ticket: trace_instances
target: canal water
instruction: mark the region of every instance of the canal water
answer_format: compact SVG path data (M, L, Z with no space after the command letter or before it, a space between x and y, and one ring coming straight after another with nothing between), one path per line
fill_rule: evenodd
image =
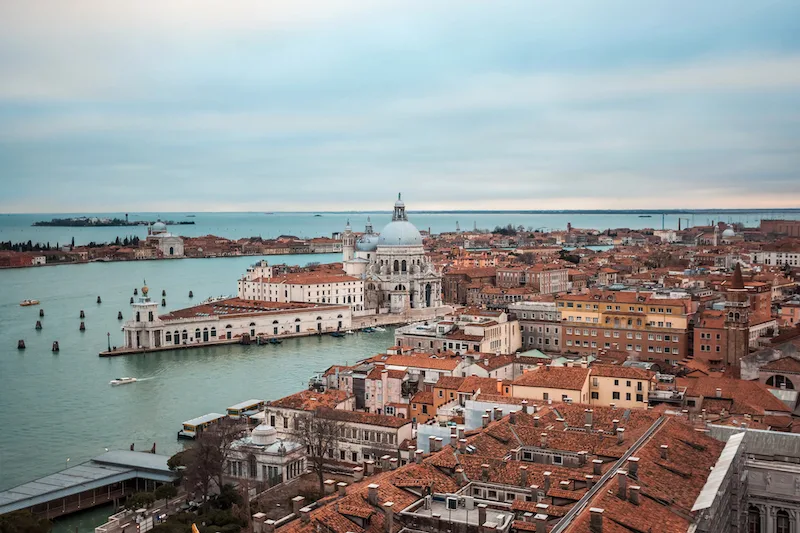
M257 257L170 260L56 266L25 269L0 270L0 491L103 454L106 448L149 450L155 441L158 453L172 454L181 448L175 437L182 421L210 412L224 412L226 407L250 398L275 399L305 388L312 374L334 364L350 363L385 350L394 343L392 329L382 333L361 333L340 338L327 336L284 340L283 345L251 346L233 345L100 359L98 353L106 349L109 336L112 345L122 345L121 321L116 320L118 311L129 317L129 301L134 287L141 287L145 278L152 296L161 297L162 288L167 291L165 311L200 303L205 297L236 293L236 280ZM304 264L340 260L340 254L266 257L272 263ZM136 377L139 382L111 388L109 380L124 376ZM18 302L27 298L41 300L41 306L20 307ZM41 332L34 329L40 308L46 311ZM86 332L79 332L80 310L85 310ZM51 353L52 341L59 341L60 353ZM24 339L27 349L17 350L17 340ZM195 298L187 298L191 289Z

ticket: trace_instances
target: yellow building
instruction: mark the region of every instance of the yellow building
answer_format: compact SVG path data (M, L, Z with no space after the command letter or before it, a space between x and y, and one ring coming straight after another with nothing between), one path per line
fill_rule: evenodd
M583 365L571 367L562 367L542 366L526 372L511 383L511 396L531 400L561 402L569 400L575 403L589 403L589 395L590 391L589 382L590 370Z
M596 364L590 368L590 405L608 406L612 404L620 408L646 408L648 404L648 395L650 391L654 376L653 372L638 368Z

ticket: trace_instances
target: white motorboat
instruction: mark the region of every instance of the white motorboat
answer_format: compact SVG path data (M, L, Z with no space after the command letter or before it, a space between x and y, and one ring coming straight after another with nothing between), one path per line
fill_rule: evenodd
M385 332L386 330L384 327L376 326L372 329L376 332Z
M355 333L351 330L347 330L345 333L348 335L352 335Z
M136 378L130 377L120 377L122 378L117 378L109 382L110 385L115 386L131 383L135 382L138 380Z

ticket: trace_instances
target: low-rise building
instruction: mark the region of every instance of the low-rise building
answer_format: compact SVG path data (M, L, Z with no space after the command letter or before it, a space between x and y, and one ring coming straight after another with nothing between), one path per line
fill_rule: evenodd
M590 404L589 370L586 365L576 366L555 367L547 365L526 372L511 383L511 396L518 398L541 401L564 402L568 401L579 403Z
M509 319L507 313L500 311L490 311L474 309L468 309L457 316L444 320L410 324L395 330L396 344L438 353L448 351L460 355L470 351L476 352L508 354L516 352L521 346L521 335L518 321Z
M595 405L608 406L612 405L623 408L644 408L648 406L649 396L655 373L644 369L627 366L595 364L591 366L590 387L590 404Z
M263 423L254 428L248 436L237 440L232 443L225 467L225 473L230 477L249 480L258 483L261 490L289 481L306 473L306 451L303 445L292 440L278 439L278 431L273 427Z
M522 348L527 349L537 349L543 351L561 351L561 314L556 306L556 302L535 301L537 302L520 302L509 305L509 313L518 320L520 325Z

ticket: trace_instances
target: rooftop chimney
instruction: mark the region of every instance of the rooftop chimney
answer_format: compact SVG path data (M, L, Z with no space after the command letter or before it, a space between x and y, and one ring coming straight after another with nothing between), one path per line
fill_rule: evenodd
M540 434L540 447L543 448L547 448L547 433L544 432Z
M632 485L629 489L629 499L631 503L638 506L639 504L639 500L640 486L636 485Z
M539 427L539 424L540 418L538 415L533 417L534 423L534 427Z
M386 533L391 533L393 524L393 508L394 502L387 502L383 504L385 516L385 525Z
M292 499L292 511L295 515L299 515L300 511L305 505L305 498L302 496L297 496Z
M262 533L263 529L262 525L263 526L266 515L265 513L259 513L252 514L252 519L253 529L254 533Z
M585 409L585 425L587 425L591 428L593 425L593 410L591 409Z
M437 452L442 450L442 446L443 440L441 437L436 437L435 441L436 449Z
M489 471L490 465L485 463L481 465L481 477L483 482L487 482L489 478Z
M602 533L603 529L603 517L604 509L600 508L590 508L590 533Z
M496 406L494 408L494 419L495 421L499 420L503 417L502 410L502 409Z
M528 482L528 467L525 465L521 465L519 468L521 480L521 485L523 486L527 486Z
M619 426L619 421L618 419L614 419L613 421L612 419L613 429L616 432Z
M516 424L516 411L513 410L509 412L509 423L513 425L514 424Z
M368 485L368 500L371 505L378 505L378 494L379 484L372 484Z
M460 453L466 453L467 440L465 438L461 438L458 442L458 449Z
M593 474L596 475L601 475L602 473L602 469L603 461L598 459L596 459L592 461L593 465Z
M718 398L722 397L722 389L718 387L715 392L716 392L716 397Z
M358 482L362 480L364 476L364 468L360 466L357 466L353 468L353 474L354 482Z
M487 504L481 503L477 505L478 511L478 523L482 525L482 524L486 522L486 518L487 510L488 507Z
M328 495L332 494L335 490L336 481L332 479L328 479L324 481L324 492L327 496Z
M458 437L457 433L451 433L450 438L450 444L454 451L455 450L457 449Z
M668 450L669 446L665 444L660 446L661 456L662 460L668 460Z
M550 471L546 471L543 473L544 479L544 490L545 494L550 490L551 486L551 478L552 474Z
M617 470L616 475L618 483L618 495L620 499L625 500L627 493L627 471L619 469L621 470Z
M365 461L366 469L366 476L370 476L374 474L375 462L373 459L370 459Z
M343 497L347 495L347 487L349 485L345 482L339 482L338 484L337 482L338 493L340 497Z
M638 471L638 467L639 457L630 457L628 460L628 471L632 478L637 478Z
M587 489L591 489L593 485L594 476L592 475L587 474L586 476L585 474L586 485Z
M398 460L396 457L393 457L389 459L389 466L391 470L393 470L397 469L399 461Z
M424 452L423 450L419 449L417 449L414 455L416 464L417 463L421 463L423 458Z
M588 424L584 424L584 428L586 432L587 433L591 433L592 429L592 425L587 423Z
M462 425L462 427L458 427L458 438L460 439L464 439L465 437L465 429Z
M389 470L391 466L390 463L391 456L387 454L386 454L381 457L381 466L384 471L385 471Z
M436 452L436 437L435 435L431 435L428 439L429 443L429 450L432 454Z
M313 509L309 506L307 506L300 509L300 517L302 522L304 523L308 523L310 519L310 513Z
M485 428L489 425L490 418L488 414L484 414L483 416L482 414L482 427Z
M611 410L616 410L616 405L615 403L611 403L610 406L613 409Z
M617 444L622 444L624 441L624 428L618 428L617 431Z
M533 517L536 524L536 533L547 533L547 523L548 515L544 514L537 514Z
M275 521L270 519L263 521L263 530L262 528L263 533L274 533L275 529Z
M528 404L527 400L522 400L521 403L521 411L525 414L529 413L528 412Z

